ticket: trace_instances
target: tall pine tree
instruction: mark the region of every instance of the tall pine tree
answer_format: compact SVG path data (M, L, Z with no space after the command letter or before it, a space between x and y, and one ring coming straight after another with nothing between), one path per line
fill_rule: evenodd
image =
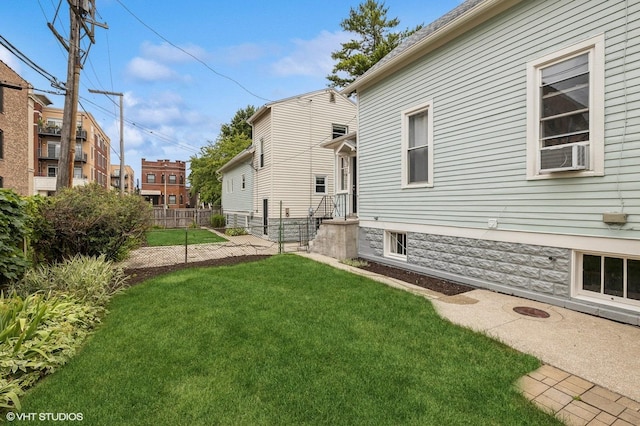
M330 87L342 88L353 82L358 77L364 73L398 45L402 40L421 28L422 25L399 32L391 31L401 23L398 18L387 19L388 8L383 2L379 3L375 0L366 0L355 9L351 7L349 17L343 20L340 24L343 30L355 34L356 38L342 44L342 49L332 53L332 59L337 61L331 73L328 77Z

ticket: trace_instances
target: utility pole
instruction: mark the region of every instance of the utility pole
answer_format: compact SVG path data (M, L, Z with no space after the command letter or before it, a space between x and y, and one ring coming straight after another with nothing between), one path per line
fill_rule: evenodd
M51 22L47 25L68 52L68 64L65 99L61 135L61 147L56 184L56 190L72 186L76 139L76 122L80 73L89 51L90 46L95 43L94 32L94 25L107 28L106 24L95 23L95 0L67 0L69 4L70 24L70 35L68 41L61 37ZM80 42L85 36L91 41L86 51L82 51Z
M124 196L124 169L125 165L124 154L123 126L123 93L117 92L102 91L98 90L88 89L90 93L104 94L106 95L119 96L120 122L120 159L119 180L119 184L120 194Z

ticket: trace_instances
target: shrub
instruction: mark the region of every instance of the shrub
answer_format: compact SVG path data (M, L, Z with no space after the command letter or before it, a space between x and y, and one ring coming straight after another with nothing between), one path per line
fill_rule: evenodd
M92 256L104 255L107 260L121 260L128 254L129 250L139 245L143 240L145 231L151 226L151 207L140 197L135 195L121 196L115 191L110 191L95 184L79 187L66 189L52 198L50 202L40 204L37 209L38 218L34 222L33 247L39 259L49 262L70 258L77 254Z
M71 259L49 265L45 264L39 266L26 272L22 280L12 287L19 295L26 296L33 293L40 292L51 293L55 295L69 295L80 301L96 306L105 306L109 299L125 286L127 278L122 269L113 265L111 261L106 261L104 256L97 257L90 257L77 255Z
M340 261L340 263L342 263L346 265L358 268L365 267L369 265L367 261L362 259L345 259Z
M19 399L25 389L32 385L42 376L52 372L71 358L82 341L99 320L99 308L80 303L71 297L49 297L42 294L35 294L22 298L14 293L10 298L0 294L0 412L4 409L21 409Z
M234 236L247 235L247 231L243 228L228 228L225 230L225 234L229 236Z
M27 222L28 224L28 216L26 208L26 203L13 190L0 189L0 286L20 278L29 264L25 256L24 251L25 240L28 233Z
M224 228L226 223L225 216L220 214L215 214L217 215L212 215L210 220L212 228Z

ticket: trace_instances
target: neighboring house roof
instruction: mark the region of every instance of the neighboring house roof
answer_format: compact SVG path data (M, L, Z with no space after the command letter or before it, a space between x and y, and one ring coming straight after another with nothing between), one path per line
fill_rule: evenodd
M468 0L463 3L443 16L410 36L361 76L343 89L341 93L347 95L374 83L402 68L420 57L452 40L480 24L522 1L523 0Z
M325 142L321 143L320 146L324 148L333 149L340 147L342 145L348 145L351 149L355 151L357 146L357 132L351 132L341 136Z
M231 169L246 159L251 158L255 150L254 146L252 145L242 151L217 170L217 173L223 173Z
M54 103L45 95L43 94L32 94L32 97L43 106L48 106Z
M286 98L268 103L260 107L252 116L247 119L247 123L252 124L274 105L305 97L313 96L317 94L328 92L334 92L338 96L347 97L334 89L330 88L326 88Z

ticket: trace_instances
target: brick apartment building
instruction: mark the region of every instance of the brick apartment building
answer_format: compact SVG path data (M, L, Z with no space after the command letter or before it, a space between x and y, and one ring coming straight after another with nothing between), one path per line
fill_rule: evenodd
M1 60L0 63L0 188L11 188L21 195L30 195L32 191L33 165L32 158L33 146L30 142L33 138L33 128L31 124L34 99L30 95L30 85Z
M134 183L135 181L134 171L131 166L125 164L124 173L124 192L130 194L135 193L136 188ZM121 176L120 171L120 166L112 164L110 167L110 173L111 185L112 189L119 191L120 187L120 180Z
M106 188L111 188L110 167L110 140L89 112L78 112L76 126L76 141L73 174L73 186L95 182ZM63 111L62 109L45 106L39 111L40 115L37 119L37 136L35 142L35 165L34 192L43 195L50 195L55 192L61 148L61 134Z
M178 160L173 162L169 160L147 161L143 157L141 171L141 189L140 194L155 206L165 206L168 208L181 208L190 207L190 203L186 184L186 162Z

